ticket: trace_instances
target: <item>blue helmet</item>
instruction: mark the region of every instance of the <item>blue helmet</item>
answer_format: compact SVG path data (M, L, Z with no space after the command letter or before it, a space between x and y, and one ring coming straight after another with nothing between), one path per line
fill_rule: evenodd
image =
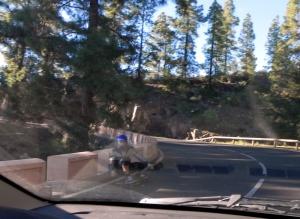
M128 140L127 136L122 134L123 135L118 135L116 138L117 141L127 141Z

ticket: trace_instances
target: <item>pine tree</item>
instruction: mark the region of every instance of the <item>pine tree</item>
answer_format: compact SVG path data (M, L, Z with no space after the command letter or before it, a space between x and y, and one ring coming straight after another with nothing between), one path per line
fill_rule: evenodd
M289 0L287 7L286 14L284 21L280 29L280 39L276 48L275 53L273 58L272 69L270 76L272 83L272 91L276 94L283 97L288 98L299 98L300 90L300 47L299 42L300 38L299 34L300 24L300 2L297 0Z
M235 27L239 24L239 20L238 17L234 16L235 8L233 1L234 0L227 0L224 5L224 9L223 15L224 19L223 23L224 33L224 40L223 65L222 71L226 74L227 74L229 69L228 68L232 63L234 60L233 53L237 50L235 38Z
M134 21L135 29L133 34L136 40L135 43L136 51L136 55L133 60L136 64L137 65L136 74L138 80L141 80L144 76L145 71L144 66L145 56L144 58L145 52L145 42L147 38L147 33L146 29L148 25L152 24L152 17L155 11L156 7L165 3L165 0L135 0L133 1L128 1L128 5L127 12L132 15L130 15L131 19L131 21Z
M109 19L103 15L102 5L99 4L98 0L89 0L88 3L83 0L77 0L77 2L73 2L70 4L78 4L67 6L71 9L75 7L80 9L74 15L71 22L75 24L75 31L77 31L77 36L76 43L78 45L74 55L75 58L72 66L75 70L76 81L80 87L81 99L81 112L86 121L91 122L95 120L96 116L96 106L94 101L95 95L102 100L104 104L103 111L108 110L105 108L116 101L116 97L121 90L113 89L119 81L116 79L119 67L117 60L122 54L117 36L113 30L109 25ZM108 112L104 112L105 115Z
M8 85L12 86L14 84L34 75L41 74L39 75L53 74L58 75L62 73L62 69L56 65L58 62L63 65L69 60L65 50L68 45L66 38L61 33L61 19L58 13L58 4L51 1L36 0L26 2L20 0L10 1L3 5L3 11L5 19L1 20L0 32L3 37L2 43L7 50L6 55L8 62L7 70L5 73L6 77L9 81Z
M280 28L279 39L274 52L271 69L269 77L271 81L271 100L274 117L276 117L275 124L285 135L289 137L294 135L299 137L300 117L299 118L300 100L300 38L299 34L300 26L300 0L289 0L287 6L284 20Z
M209 84L211 87L212 76L215 75L220 74L222 66L220 61L222 57L224 45L224 40L223 17L223 10L221 5L215 0L212 4L209 9L208 17L208 23L209 25L208 30L206 34L208 36L205 51L206 60L205 65L207 69L209 77Z
M109 20L109 26L117 37L121 52L122 53L118 59L118 63L120 64L122 72L128 75L136 74L137 55L138 51L139 27L136 22L138 19L138 10L134 2L135 1L113 0L105 0L103 8L104 10L104 14Z
M241 73L248 76L253 76L255 72L256 64L256 58L254 54L255 46L254 44L255 36L253 28L253 23L252 23L250 14L247 14L243 22L241 33L239 39L239 55L241 67Z
M272 66L273 61L274 63L274 58L276 50L277 47L280 39L280 29L279 16L277 16L272 22L272 23L269 29L268 38L266 46L267 54L269 58L268 62L268 66L269 70Z
M300 1L298 0L289 0L286 11L286 15L284 19L284 22L281 29L282 34L284 34L286 38L287 44L290 45L295 44L300 38L299 32L300 26Z
M292 62L290 58L291 53L286 43L283 39L283 36L280 32L280 39L277 44L275 50L272 62L270 77L270 78L272 82L272 89L274 93L274 94L278 94L282 96L286 96L288 93L286 89L288 83L290 79L289 75L292 70L291 68L292 66Z
M195 59L195 39L198 35L197 33L197 29L199 25L203 20L203 16L202 12L203 10L202 6L197 5L197 0L176 0L176 12L178 16L175 22L176 30L176 35L178 39L178 54L177 52L178 60L178 66L177 70L179 74L182 78L187 78L191 74L197 72L199 65Z
M152 29L146 42L147 46L147 53L146 66L148 70L158 76L170 77L173 70L175 66L175 59L174 55L176 50L175 47L175 32L171 28L173 25L174 20L170 17L165 15L165 13L161 13L158 17L154 24Z

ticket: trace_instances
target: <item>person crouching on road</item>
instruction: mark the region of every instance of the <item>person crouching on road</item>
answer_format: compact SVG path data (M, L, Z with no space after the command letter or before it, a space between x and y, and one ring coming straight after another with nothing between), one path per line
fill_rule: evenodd
M110 166L114 169L121 169L124 174L129 175L130 171L133 170L142 170L148 166L148 164L142 156L138 154L138 153L135 148L130 145L129 145L127 136L125 135L118 135L116 139L116 144L112 151L112 155L110 158Z

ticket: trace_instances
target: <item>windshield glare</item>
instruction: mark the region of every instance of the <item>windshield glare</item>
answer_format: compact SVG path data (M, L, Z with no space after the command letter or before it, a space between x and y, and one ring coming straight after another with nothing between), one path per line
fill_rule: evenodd
M49 200L68 201L109 201L201 207L214 206L239 210L299 215L300 179L300 80L300 0L279 0L275 1L243 0L150 0L81 0L33 1L5 0L0 2L0 174L36 194Z

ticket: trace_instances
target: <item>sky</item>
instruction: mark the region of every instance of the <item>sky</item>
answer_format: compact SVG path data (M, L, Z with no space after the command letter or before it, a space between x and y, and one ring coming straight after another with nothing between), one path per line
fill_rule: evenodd
M288 0L233 0L236 8L236 15L241 19L240 25L237 29L237 36L239 35L241 23L247 13L251 14L254 25L254 30L256 35L255 44L255 54L257 58L257 70L261 70L266 64L266 57L265 46L267 38L268 30L273 19L279 14L282 22ZM196 58L201 64L204 60L203 51L203 46L205 45L206 39L205 33L207 29L207 24L201 24L199 31L199 36L196 42ZM159 8L155 15L154 14L154 19L160 13L164 11L167 14L173 16L175 15L175 6L172 0L169 0L168 5ZM204 9L204 13L206 16L209 6L212 4L213 0L198 0L198 3L203 5ZM0 51L0 66L4 64L4 58ZM218 2L223 5L225 0L219 0Z
M265 46L267 38L268 30L270 26L273 19L279 14L282 22L288 0L234 0L234 2L236 9L235 15L239 17L241 21L239 27L236 28L238 38L242 21L248 12L252 16L252 20L254 24L254 31L256 35L255 44L255 54L257 58L257 66L256 70L261 70L266 64L266 55ZM199 36L196 42L196 53L197 51L196 58L201 64L204 60L203 51L203 46L205 45L206 39L205 33L207 29L207 24L201 24L199 31ZM160 12L164 12L171 16L175 16L175 5L170 0L168 5L162 7L156 12L155 16L157 16ZM203 5L204 11L204 15L206 15L209 8L213 1L214 0L198 0L199 4ZM223 6L225 0L217 0Z

